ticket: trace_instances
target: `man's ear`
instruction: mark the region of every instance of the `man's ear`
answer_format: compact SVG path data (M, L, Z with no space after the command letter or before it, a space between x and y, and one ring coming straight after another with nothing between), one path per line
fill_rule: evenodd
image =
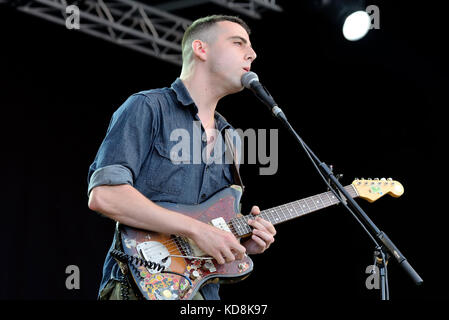
M207 44L204 42L200 40L194 40L192 43L192 49L194 56L198 57L201 60L205 61L207 57Z

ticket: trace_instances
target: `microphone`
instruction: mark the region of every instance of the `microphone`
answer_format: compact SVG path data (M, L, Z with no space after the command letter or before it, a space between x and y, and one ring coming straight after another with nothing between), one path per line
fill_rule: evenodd
M261 102L265 104L276 117L285 119L285 116L282 111L278 106L271 95L268 91L259 81L257 74L253 72L246 72L241 78L241 84L246 88L251 90Z

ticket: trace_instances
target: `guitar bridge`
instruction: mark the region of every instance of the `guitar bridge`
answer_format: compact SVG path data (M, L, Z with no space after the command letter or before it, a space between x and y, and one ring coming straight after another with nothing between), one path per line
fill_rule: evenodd
M178 246L181 250L182 255L176 255L170 254L170 257L177 257L189 259L212 259L212 257L200 257L205 255L205 253L190 239L185 237L181 237L179 236L174 238L177 240L175 240Z
M192 253L191 255L196 257L200 257L206 255L206 253L199 248L193 240L189 239L188 238L189 245Z

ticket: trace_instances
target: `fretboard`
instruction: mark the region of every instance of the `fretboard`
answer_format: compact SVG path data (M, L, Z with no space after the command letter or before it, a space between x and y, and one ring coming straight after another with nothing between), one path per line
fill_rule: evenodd
M299 200L261 211L259 216L275 225L304 215L339 203L339 201L331 191L328 191L320 194ZM252 215L245 215L247 216L238 217L231 219L229 223L232 232L238 237L246 236L252 232L252 227L248 225L248 220L255 217ZM349 185L344 188L353 199L359 196L352 185Z

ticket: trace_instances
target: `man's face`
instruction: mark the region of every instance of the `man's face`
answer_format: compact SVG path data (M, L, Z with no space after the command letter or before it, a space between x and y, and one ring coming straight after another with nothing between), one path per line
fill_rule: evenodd
M241 78L244 73L249 71L252 63L256 57L256 52L252 49L248 34L244 28L238 24L228 21L222 21L217 23L217 28L216 37L209 48L208 59L210 70L220 83L230 93L238 92L244 89L241 83Z

